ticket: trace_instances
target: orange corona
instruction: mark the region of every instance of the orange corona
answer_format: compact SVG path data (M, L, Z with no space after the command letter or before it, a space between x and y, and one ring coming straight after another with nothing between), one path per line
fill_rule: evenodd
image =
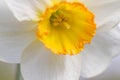
M96 26L94 22L94 16L83 4L76 2L72 3L68 2L62 2L57 4L52 7L47 8L45 12L45 14L44 12L41 18L43 19L38 23L37 35L38 39L44 43L46 47L50 49L53 53L58 54L62 54L66 55L67 54L72 55L77 54L83 49L85 44L90 43L94 35L96 30Z

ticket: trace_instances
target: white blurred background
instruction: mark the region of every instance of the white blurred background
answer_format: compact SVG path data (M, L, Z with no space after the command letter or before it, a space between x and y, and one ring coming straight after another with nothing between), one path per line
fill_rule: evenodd
M17 66L14 64L10 64L2 62L0 62L0 80L16 80L17 72Z

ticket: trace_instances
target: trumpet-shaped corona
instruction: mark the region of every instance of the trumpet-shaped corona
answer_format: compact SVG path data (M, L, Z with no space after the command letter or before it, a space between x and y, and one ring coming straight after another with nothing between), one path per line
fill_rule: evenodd
M96 30L96 26L94 22L94 16L83 4L75 2L73 3L66 2L62 2L57 4L52 7L47 8L45 12L42 16L42 20L40 20L37 31L37 35L38 39L44 43L46 47L50 49L50 50L56 54L67 54L72 55L77 54L84 48L84 44L89 43L90 43L94 35Z

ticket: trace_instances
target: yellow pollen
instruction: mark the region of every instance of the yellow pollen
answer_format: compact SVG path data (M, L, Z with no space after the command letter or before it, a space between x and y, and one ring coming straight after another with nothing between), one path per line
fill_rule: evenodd
M81 51L83 50L85 44L86 44L90 43L94 35L96 30L96 26L94 22L94 16L83 4L76 2L71 3L69 2L61 2L51 7L47 8L45 12L45 14L44 12L41 18L43 19L38 23L39 25L37 31L37 35L38 39L44 43L46 47L50 49L53 53L57 54L61 54L65 55L67 54L72 55L77 54Z
M65 27L68 29L70 28L70 25L68 24L67 17L65 17L63 13L59 10L58 10L52 14L50 18L50 21L53 26L58 27L58 26Z

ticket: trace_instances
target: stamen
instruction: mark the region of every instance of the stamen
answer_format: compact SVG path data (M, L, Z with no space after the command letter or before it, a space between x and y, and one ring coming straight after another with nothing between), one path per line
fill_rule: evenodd
M66 22L63 22L63 25L68 29L70 29L71 26Z
M61 27L67 27L65 28L70 29L71 25L70 27L70 24L68 24L68 20L67 17L64 16L62 11L58 10L52 14L50 18L51 25L52 23L54 27L55 26L56 28L56 26L60 26L61 24Z

